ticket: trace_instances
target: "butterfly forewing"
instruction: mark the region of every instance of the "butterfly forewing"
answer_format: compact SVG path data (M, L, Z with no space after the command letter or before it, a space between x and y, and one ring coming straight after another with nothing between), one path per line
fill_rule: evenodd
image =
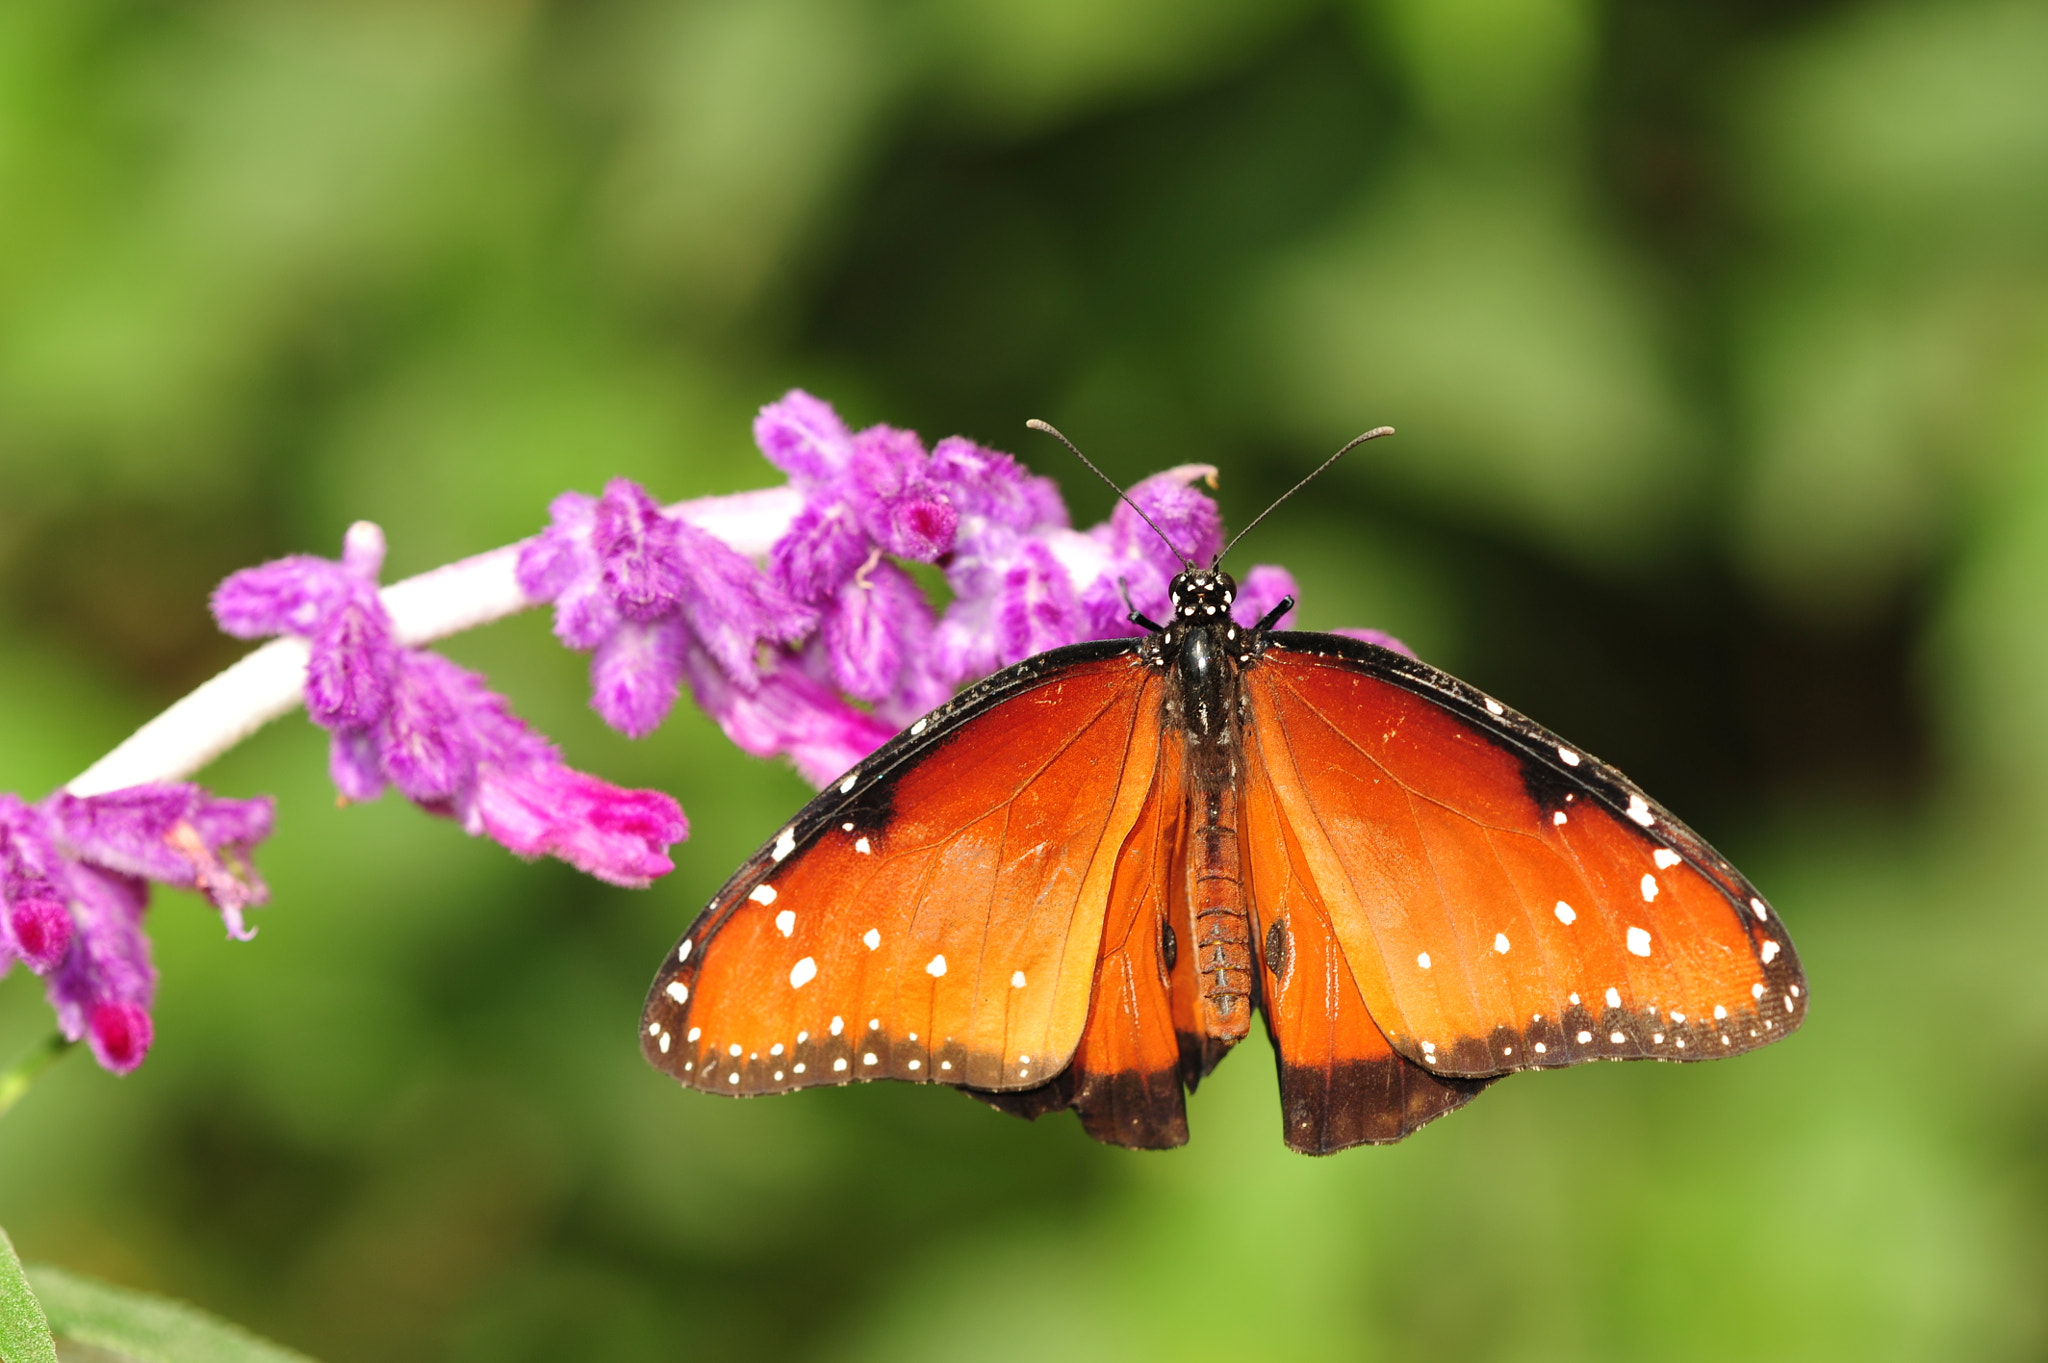
M700 1090L742 1095L883 1077L1001 1090L1041 1084L1068 1065L1089 1012L1112 876L1149 795L1159 749L1160 676L1136 664L1129 644L1083 645L1039 657L999 675L918 724L825 791L733 877L665 961L643 1013L643 1050L656 1066Z
M1712 850L1612 769L1443 674L1380 648L1322 635L1278 635L1244 677L1256 763L1247 784L1271 790L1274 816L1297 851L1300 878L1319 892L1332 932L1372 1018L1399 1053L1443 1075L1482 1076L1601 1058L1705 1059L1755 1047L1794 1028L1805 1017L1805 984L1789 941L1761 897ZM1269 835L1257 844L1263 856L1277 847Z
M1071 1105L1090 1135L1105 1142L1139 1148L1167 1148L1185 1143L1188 1133L1164 929L1172 912L1169 900L1184 881L1173 873L1181 864L1182 746L1170 736L1159 748L1152 792L1121 851L1106 912L1088 1020L1068 1068L1044 1096L1000 1095L994 1105L1027 1116Z

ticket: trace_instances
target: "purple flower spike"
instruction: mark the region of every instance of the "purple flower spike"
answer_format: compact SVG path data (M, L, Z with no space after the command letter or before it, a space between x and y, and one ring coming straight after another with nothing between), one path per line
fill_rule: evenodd
M407 798L525 856L553 855L614 884L640 886L673 868L665 849L688 834L681 808L664 793L621 789L568 768L550 742L527 728L481 678L428 651L396 647L374 578L383 558L382 534L365 522L351 531L341 564L298 558L237 573L215 595L216 606L251 628L282 623L312 641L308 675L309 714L331 731L330 769L345 798L368 799L394 784ZM751 653L764 621L781 634L796 631L795 612L772 616L779 602L756 571L728 547L668 517L633 484L619 480L598 500L571 493L555 500L553 526L523 551L518 571L525 590L557 599L557 633L599 643L603 702L632 724L651 729L676 692L680 668L678 635L691 626L715 636L729 659L739 639ZM214 855L250 817L217 801L189 812L167 843L189 868L183 881L205 888L234 926L236 876ZM310 704L327 677L335 694L382 697L381 706ZM718 575L730 572L730 559L752 577L735 587ZM110 863L121 869L146 869L131 861Z

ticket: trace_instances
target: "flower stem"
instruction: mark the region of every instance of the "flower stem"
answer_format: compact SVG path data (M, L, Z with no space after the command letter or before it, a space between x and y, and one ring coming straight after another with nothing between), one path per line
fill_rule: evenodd
M191 775L269 722L300 705L309 650L304 640L282 637L255 650L165 711L67 785L71 795L86 796L148 783L179 780ZM520 545L515 544L481 554L383 588L383 598L400 644L416 646L515 614L531 606L514 579ZM764 556L803 505L800 492L784 486L676 504L666 509L752 557Z
M4 1116L27 1091L41 1074L77 1045L56 1031L0 1074L0 1116Z

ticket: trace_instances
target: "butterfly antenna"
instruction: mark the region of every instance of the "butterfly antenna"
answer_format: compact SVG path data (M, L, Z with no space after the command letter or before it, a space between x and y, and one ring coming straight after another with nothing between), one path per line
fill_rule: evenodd
M1211 569L1220 564L1224 556L1254 527L1348 452L1362 444L1378 438L1395 434L1395 430L1390 426L1382 426L1360 434L1330 456L1270 505L1234 536L1217 555Z
M1194 561L1181 552L1149 516L1122 490L1120 486L1083 454L1076 445L1050 424L1034 417L1025 423L1027 427L1050 435L1059 440L1086 466L1115 491L1120 499L1127 505L1154 531L1173 554L1190 570L1197 567Z

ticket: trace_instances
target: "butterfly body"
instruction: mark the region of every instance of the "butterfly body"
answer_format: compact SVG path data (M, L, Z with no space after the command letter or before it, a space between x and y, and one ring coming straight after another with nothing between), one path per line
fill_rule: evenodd
M1399 1139L1508 1072L1606 1058L1703 1059L1784 1036L1805 1017L1804 976L1775 916L1733 867L1615 771L1447 674L1373 644L1234 621L1229 575L1191 570L1173 580L1173 617L1144 638L1077 645L1026 659L929 714L828 788L732 877L663 964L643 1015L643 1052L689 1087L739 1096L879 1077L952 1084L1019 1116L1072 1107L1098 1140L1155 1149L1187 1139L1184 1098L1262 1014L1278 1055L1285 1140L1311 1154Z

